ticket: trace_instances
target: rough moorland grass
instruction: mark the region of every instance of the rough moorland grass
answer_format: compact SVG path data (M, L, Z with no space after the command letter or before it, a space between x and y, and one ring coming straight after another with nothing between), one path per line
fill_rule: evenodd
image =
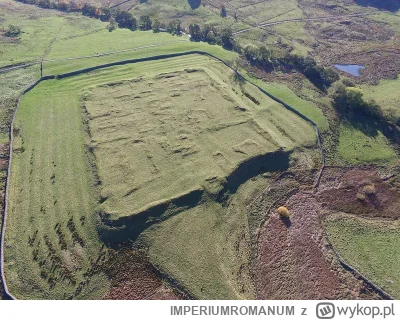
M45 56L54 40L74 36L78 36L105 28L106 24L94 19L90 19L79 14L67 14L52 10L41 9L35 6L22 4L12 0L0 0L0 29L7 29L10 24L21 26L22 34L16 38L9 38L0 33L0 66L8 65L28 61L34 61L39 60Z
M367 220L349 215L339 214L328 218L325 222L329 237L335 247L346 262L353 266L376 284L398 299L400 295L400 263L400 251L398 250L400 243L400 227L398 222L392 221Z
M379 129L373 129L371 133L370 127L365 131L355 127L349 123L342 123L340 126L340 132L338 150L339 158L351 164L385 164L392 163L398 159L398 156L390 144L388 140ZM366 123L368 123L368 119L365 119Z
M88 112L90 130L102 184L103 207L106 212L120 216L130 215L154 203L160 202L194 190L215 188L241 163L253 157L275 151L279 148L289 150L299 145L311 144L315 141L312 126L266 96L253 86L244 83L240 85L232 82L233 72L220 63L205 57L194 55L190 57L177 58L170 61L181 60L184 67L171 68L171 72L152 76L145 76L127 83L114 83L93 89L85 98L85 106ZM190 69L180 72L185 67Z
M207 201L197 207L183 212L147 230L140 238L149 248L149 256L152 262L171 275L187 288L198 299L255 299L255 290L251 270L251 252L249 234L249 229L245 205L259 192L268 186L268 179L257 177L241 186L235 196L231 198L228 207L211 201Z

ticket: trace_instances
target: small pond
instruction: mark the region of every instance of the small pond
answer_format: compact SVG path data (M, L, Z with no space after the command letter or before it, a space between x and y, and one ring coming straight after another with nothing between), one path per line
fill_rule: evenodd
M334 66L338 69L342 71L352 75L353 76L358 77L362 75L361 71L366 68L363 68L365 67L361 65L345 64L335 64Z

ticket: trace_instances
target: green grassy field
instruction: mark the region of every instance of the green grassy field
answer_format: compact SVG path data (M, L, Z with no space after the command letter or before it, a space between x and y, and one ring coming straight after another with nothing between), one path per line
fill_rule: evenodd
M394 80L381 80L378 85L364 85L360 87L363 89L364 96L367 100L370 99L374 99L382 108L386 116L395 121L396 123L400 118L400 98L398 93L398 89L400 86L400 78Z
M75 91L65 92L51 91L51 83L43 83L23 98L15 123L14 132L13 158L9 194L9 207L5 245L5 271L10 289L17 298L45 298L64 299L74 295L79 284L86 280L84 274L91 267L91 261L96 259L101 245L97 238L94 216L97 199L94 186L95 182L88 161L84 144L85 136L82 126L83 119L80 112L79 99ZM102 286L97 286L97 280L95 276L86 289L93 292L86 296L84 289L78 298L99 297L107 287L107 280L100 276Z
M56 45L49 57L58 57L62 61L49 61L44 63L44 72L46 75L53 74L59 74L69 72L103 64L124 60L167 54L177 53L198 50L212 54L228 62L232 62L239 56L234 52L225 50L221 47L216 45L212 45L202 42L190 42L187 36L183 36L179 37L164 33L155 34L151 31L147 32L134 32L120 29L112 32L128 39L124 46L119 45L113 49L109 44L101 45L98 47L88 47L84 45L87 42L82 41L82 37L75 40L71 43L71 51L66 50L69 47L64 44L60 46ZM62 60L67 57L74 58L101 53L113 52L111 51L128 50L114 54L84 59ZM107 38L108 33L102 33L100 32L86 37L101 42ZM114 43L113 38L109 38L110 43ZM136 48L135 50L129 50Z
M71 296L78 298L100 297L108 287L108 281L101 273L88 278L85 274L97 258L101 245L96 233L96 212L101 209L89 155L85 147L86 140L81 109L82 97L89 112L89 123L102 186L101 192L114 192L103 205L115 208L118 213L127 214L159 198L173 196L206 183L203 179L211 178L207 183L220 179L241 162L255 155L273 151L282 146L289 150L298 145L315 143L315 136L311 126L249 85L235 85L232 81L232 72L220 63L203 56L194 55L184 57L110 68L61 80L50 80L42 83L23 98L16 120L14 133L15 139L11 178L5 258L6 275L10 289L19 298L65 298ZM143 187L143 191L137 191L145 198L135 197L135 189L126 201L122 194L135 186L133 182ZM167 187L165 195L153 194L151 190ZM132 143L134 139L146 141L138 148ZM217 98L218 104L205 103L210 98ZM77 295L76 290L82 282L87 283ZM172 168L177 164L181 168L178 172ZM119 101L118 107L113 108L113 101ZM131 176L131 169L140 175ZM195 103L200 106L196 109L190 107ZM217 206L211 203L209 209Z
M364 164L389 164L395 162L398 158L398 156L388 140L377 127L368 128L364 130L356 127L349 123L342 123L340 126L340 132L338 148L338 154L339 158L351 164L359 165Z
M103 184L102 197L107 199L103 204L106 212L118 215L129 215L149 205L193 190L214 188L242 162L252 157L274 151L281 147L289 150L299 145L313 143L315 139L311 126L264 95L256 88L250 85L236 85L232 81L233 73L220 63L201 56L192 56L169 60L173 64L178 62L190 70L181 72L164 73L154 76L140 78L131 82L114 84L93 89L85 99L85 106L88 112L90 132L92 136L94 151L99 164L99 173ZM170 71L183 69L175 66Z
M400 275L398 271L400 268L400 253L398 249L400 242L400 230L398 222L392 221L367 220L349 215L341 214L337 214L328 218L325 222L328 234L333 244L345 261L354 267L376 284L392 295L397 299L400 295Z
M85 34L105 29L106 24L94 19L90 19L79 14L66 14L58 11L41 9L32 5L25 5L12 0L0 0L0 29L6 30L10 24L21 26L22 33L16 38L11 38L4 36L0 31L0 67L7 65L29 61L36 61L45 57L56 39L60 40L76 36L81 36Z
M198 206L183 212L145 231L140 238L149 248L149 256L151 261L176 279L198 298L205 299L212 297L216 299L256 299L251 267L251 248L249 236L250 231L246 214L246 206L260 191L268 187L268 179L258 176L242 185L231 199L226 207L212 201L206 201Z

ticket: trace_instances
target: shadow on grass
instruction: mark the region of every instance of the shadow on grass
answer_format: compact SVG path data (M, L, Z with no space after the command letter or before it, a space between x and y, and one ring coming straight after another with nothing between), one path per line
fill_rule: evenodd
M201 4L201 0L188 0L188 2L191 8L193 9L197 9Z
M177 198L166 201L155 205L139 213L128 216L115 219L110 215L106 213L100 213L101 222L98 228L98 233L100 238L108 247L115 248L132 244L143 231L155 224L162 222L172 216L199 205L203 200L204 191L202 189L192 191ZM221 187L222 191L215 195L206 194L221 203L226 203L230 196L236 192L239 186L262 173L276 171L286 171L289 166L289 159L290 153L279 149L278 151L254 157L242 163L226 178L225 182Z
M217 202L223 203L227 201L230 195L234 194L241 185L252 178L267 172L280 171L286 171L289 167L289 162L290 152L280 150L275 152L254 157L242 163L227 177L222 189L217 198Z
M198 205L202 198L203 194L203 190L194 190L178 198L172 199L155 205L139 213L117 219L113 219L109 214L103 213L100 216L102 223L98 229L99 237L108 247L115 248L131 243L137 239L138 235L151 226L156 223L159 223L178 213Z
M400 130L397 126L380 119L375 118L362 114L356 113L341 115L341 120L346 124L360 131L366 135L370 137L376 137L380 132L392 143L396 150L400 151Z
M355 0L356 4L363 6L373 7L382 10L387 10L393 12L400 10L400 1L398 0Z

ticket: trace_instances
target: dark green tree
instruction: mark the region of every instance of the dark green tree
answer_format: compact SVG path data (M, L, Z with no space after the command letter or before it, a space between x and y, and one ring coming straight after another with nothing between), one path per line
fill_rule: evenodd
M111 11L109 8L103 7L105 8L101 8L100 19L102 21L109 21L111 17L112 16Z
M47 9L51 7L51 3L50 0L39 0L37 4L39 7Z
M230 28L226 28L221 31L220 38L222 46L227 49L231 49L233 48L233 44L232 31Z
M153 31L153 32L157 33L161 31L160 30L161 25L159 21L158 20L154 20L152 27Z
M136 29L137 25L136 19L133 17L131 13L124 11L118 11L115 16L115 20L118 24L118 27L121 28L125 28L133 30Z
M182 30L181 29L181 22L178 20L176 23L176 32L174 32L178 35L181 35Z
M98 11L96 7L92 5L85 3L82 8L82 15L92 17L96 17L97 15L97 11Z
M145 15L146 16L141 16L139 20L139 28L142 30L151 30L152 28L152 22L149 16Z
M191 8L194 9L198 8L201 4L201 0L188 0L188 2Z
M221 8L221 12L220 13L221 17L225 17L223 18L227 17L227 12L225 7L224 4Z
M199 25L197 24L191 24L189 27L189 33L191 37L192 40L196 41L200 41L202 37L201 29Z

